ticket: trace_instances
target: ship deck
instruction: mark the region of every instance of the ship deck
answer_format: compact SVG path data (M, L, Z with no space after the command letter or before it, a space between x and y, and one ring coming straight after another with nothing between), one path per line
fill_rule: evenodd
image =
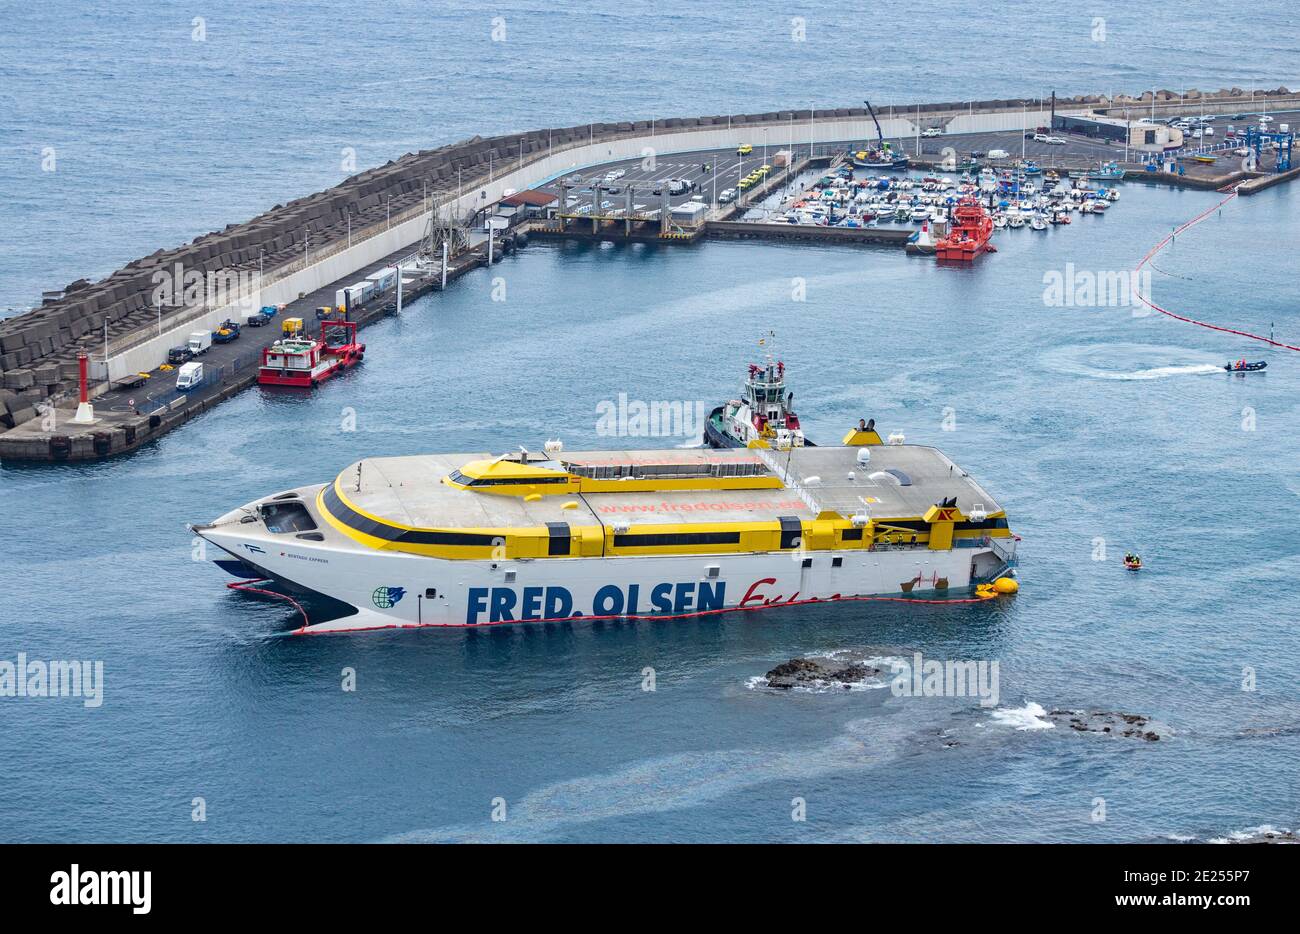
M994 516L1002 507L975 481L938 449L919 445L870 446L870 463L863 467L855 461L860 447L805 447L786 452L765 452L791 482L781 489L733 490L704 489L676 491L547 495L529 502L518 496L463 490L441 483L442 478L468 462L494 457L488 452L371 458L352 464L339 475L339 486L351 506L384 521L414 528L452 529L534 527L561 521L575 527L602 525L622 518L638 525L777 521L782 515L812 520L822 510L834 510L846 517L863 512L879 519L919 518L937 501L953 496L964 514L977 504ZM756 463L761 457L750 450L668 449L647 451L565 452L559 458L569 464L589 466Z

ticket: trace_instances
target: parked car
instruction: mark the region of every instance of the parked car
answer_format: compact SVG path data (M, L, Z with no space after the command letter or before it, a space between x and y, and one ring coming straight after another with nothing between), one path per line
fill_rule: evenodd
M1044 138L1043 142L1054 145L1064 145L1068 142L1065 138L1058 136L1048 136Z
M1042 133L1035 133L1032 135L1032 139L1037 142L1041 142L1045 143L1049 141L1050 137L1046 134Z
M942 136L944 133L943 129L936 127L932 127L925 129L922 133L922 137L935 137Z
M719 193L718 199L720 203L729 203L735 200L737 193L734 188L728 188Z
M188 346L177 346L169 349L167 357L167 362L175 367L186 363L194 356Z

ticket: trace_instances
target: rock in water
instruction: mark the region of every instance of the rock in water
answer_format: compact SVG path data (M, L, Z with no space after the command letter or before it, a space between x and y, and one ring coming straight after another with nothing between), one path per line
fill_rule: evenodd
M1139 738L1149 742L1155 742L1171 733L1168 727L1143 715L1105 711L1080 711L1055 709L1047 715L1054 723L1081 732L1092 732L1132 738Z
M1263 826L1250 831L1234 834L1222 842L1233 844L1300 844L1300 836L1294 831L1286 829L1278 829L1268 826Z
M843 663L833 660L819 660L803 658L794 658L775 667L765 675L769 687L784 690L788 690L797 686L818 686L830 683L841 683L845 688L881 673L881 670L859 662Z

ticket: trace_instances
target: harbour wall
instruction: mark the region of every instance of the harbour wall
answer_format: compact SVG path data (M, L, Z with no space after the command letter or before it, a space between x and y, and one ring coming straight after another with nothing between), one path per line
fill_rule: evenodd
M612 160L729 147L741 142L778 148L875 139L875 127L864 107L594 124L469 140L405 156L361 173L328 190L279 205L247 222L197 237L190 244L133 261L96 284L81 279L46 299L40 308L0 321L0 391L31 402L71 390L78 351L90 354L98 378L116 378L155 365L192 330L212 327L253 301L269 304L286 302L421 239L431 211L451 208L461 215L491 205L509 189L527 188L556 176ZM1048 122L1047 103L1025 99L910 105L884 109L881 122L885 137L907 139L926 127L942 127L949 133L1020 129ZM200 273L261 271L252 296L243 296L234 307L211 304L164 310L161 333L153 296L157 274L177 265ZM1056 100L1057 113L1078 113L1113 103L1097 96ZM1204 98L1207 110L1243 107L1243 95L1226 91ZM1267 95L1269 108L1282 107L1293 95L1282 88ZM109 326L106 355L103 330Z

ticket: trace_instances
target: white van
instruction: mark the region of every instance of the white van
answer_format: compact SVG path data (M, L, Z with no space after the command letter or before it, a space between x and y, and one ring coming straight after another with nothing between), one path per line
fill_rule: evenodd
M1009 158L1009 154L1008 151L1000 149L992 149L988 151L987 156L990 159L1002 159Z
M197 331L190 334L187 345L191 353L196 356L205 352L211 347L212 341L212 335L210 331Z
M202 385L204 377L203 363L191 361L182 365L179 371L176 386L178 391L187 392Z

